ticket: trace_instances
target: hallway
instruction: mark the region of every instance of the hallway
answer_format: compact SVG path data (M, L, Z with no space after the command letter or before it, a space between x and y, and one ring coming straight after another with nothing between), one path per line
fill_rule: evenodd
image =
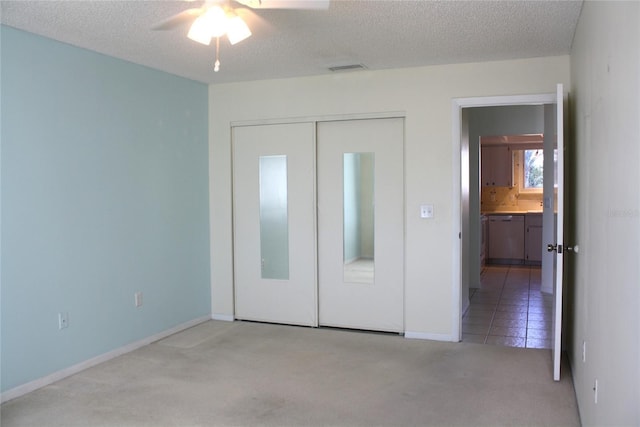
M463 342L488 344L515 347L538 348L550 349L552 344L552 328L553 298L551 294L540 293L541 279L541 268L537 266L488 266L483 269L481 277L481 289L470 289L470 304L462 319Z

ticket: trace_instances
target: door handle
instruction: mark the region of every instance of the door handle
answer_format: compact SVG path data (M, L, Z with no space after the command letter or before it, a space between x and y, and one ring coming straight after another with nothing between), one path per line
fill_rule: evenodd
M553 252L555 251L559 253L563 253L563 249L562 245L558 245L548 244L547 247L547 251L549 252ZM564 248L567 252L572 252L577 254L579 252L579 248L578 244L573 246L568 246Z
M555 251L560 254L562 253L562 245L555 244L557 245L552 244L548 244L547 247L547 251L549 252L553 252Z

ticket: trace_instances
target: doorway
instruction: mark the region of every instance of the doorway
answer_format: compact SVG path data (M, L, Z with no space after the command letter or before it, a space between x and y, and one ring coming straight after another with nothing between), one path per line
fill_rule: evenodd
M463 310L462 327L462 341L477 342L523 347L550 348L551 318L551 298L541 294L540 267L531 265L542 256L542 195L541 176L536 180L535 172L543 170L533 168L536 159L542 160L545 117L543 105L510 105L466 108L464 114L468 131L469 168L468 217L468 230L469 263L463 266L468 283L468 302ZM504 268L500 264L513 266Z
M454 332L461 339L461 314L468 305L469 275L468 269L470 258L476 254L470 251L469 239L474 233L470 233L470 195L472 191L468 172L471 164L469 160L470 146L468 113L467 108L524 105L544 105L545 126L544 135L545 153L557 152L557 171L552 164L545 163L545 174L551 174L551 179L544 178L544 203L543 216L545 232L553 234L553 239L547 241L549 254L546 258L552 261L551 273L553 296L553 325L552 332L553 376L554 380L560 380L560 362L562 329L563 281L563 250L564 186L563 182L564 158L564 118L565 98L562 84L558 84L555 94L456 99L452 101L453 117L454 181L454 198L460 201L460 206L454 206L454 214L460 221L459 239L453 249L460 257L454 257L453 268L453 279L459 279L458 286L453 285L454 308ZM551 196L555 192L553 183L557 181L557 197ZM549 155L544 158L553 160L554 156Z
M469 307L469 290L479 286L480 274L480 251L481 232L479 189L479 164L480 158L479 139L480 133L488 132L494 135L505 134L534 133L535 129L522 129L522 125L515 129L505 128L503 123L495 120L495 108L500 107L526 107L519 111L515 110L511 111L514 120L512 124L525 123L530 120L525 111L535 106L554 103L556 99L553 94L542 94L540 95L531 95L457 99L453 101L453 127L454 173L454 181L454 199L460 202L454 204L454 217L460 218L460 236L454 250L460 257L454 257L453 276L460 285L452 288L454 304L453 312L454 336L461 338L461 327L462 313ZM495 130L488 129L470 136L469 113L475 109L486 118L494 120L491 125ZM496 130L500 125L502 130ZM475 165L472 170L471 164Z

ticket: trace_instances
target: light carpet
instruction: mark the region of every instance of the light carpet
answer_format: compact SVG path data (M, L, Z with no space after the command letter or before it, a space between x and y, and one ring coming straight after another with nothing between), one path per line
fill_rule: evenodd
M580 423L570 371L565 365L561 382L552 381L550 351L464 343L450 343L407 339L394 335L242 322L209 321L3 404L1 408L1 427L28 426L509 426L576 426Z

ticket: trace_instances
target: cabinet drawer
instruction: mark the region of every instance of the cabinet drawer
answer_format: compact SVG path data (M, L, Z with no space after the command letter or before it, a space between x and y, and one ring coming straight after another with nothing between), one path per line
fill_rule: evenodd
M536 214L527 214L526 217L525 222L525 226L537 226L542 227L543 223L542 214Z

